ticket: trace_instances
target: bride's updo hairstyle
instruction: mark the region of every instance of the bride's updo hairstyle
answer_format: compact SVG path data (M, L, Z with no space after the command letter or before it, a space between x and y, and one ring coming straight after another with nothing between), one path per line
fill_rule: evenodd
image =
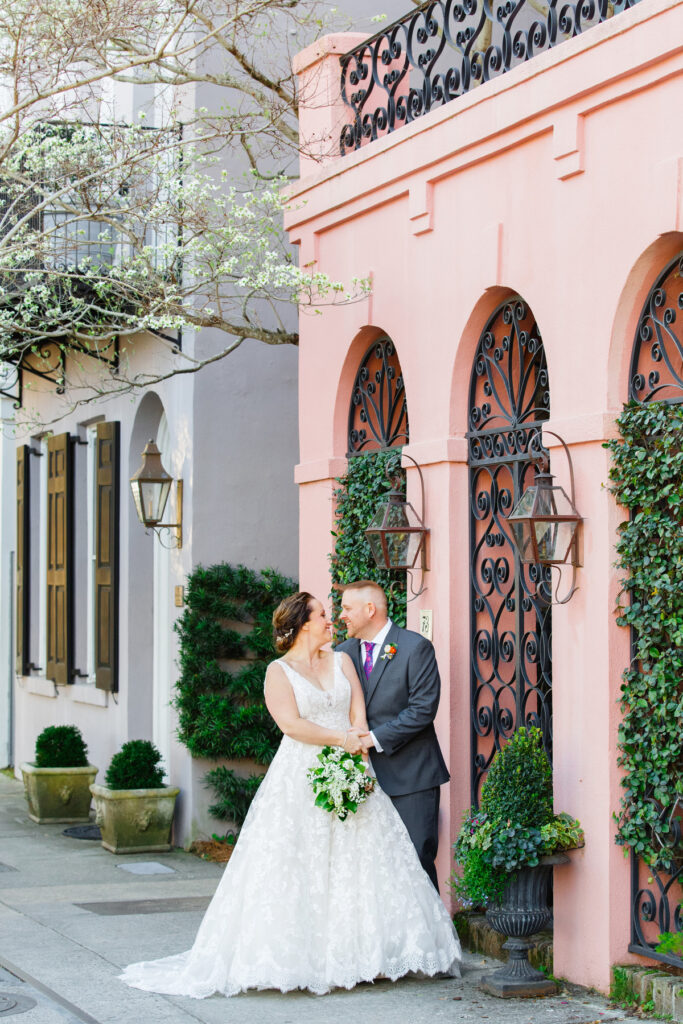
M292 647L302 627L309 619L311 612L310 605L314 598L309 592L297 592L284 599L275 610L272 620L275 646L278 653L284 654Z

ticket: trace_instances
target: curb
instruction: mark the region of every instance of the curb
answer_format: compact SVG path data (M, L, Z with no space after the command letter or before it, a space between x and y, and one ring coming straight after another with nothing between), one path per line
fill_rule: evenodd
M650 1004L655 1015L679 1022L683 1022L683 978L642 966L622 965L613 967L612 972L613 979L612 996L617 1001L631 1001L639 1005Z
M496 932L488 923L484 915L465 911L455 915L454 922L462 945L472 952L480 953L504 962L508 961L508 951L502 948L506 938ZM553 976L553 934L549 931L538 933L530 938L533 944L529 951L529 961L533 967L544 970L547 975Z

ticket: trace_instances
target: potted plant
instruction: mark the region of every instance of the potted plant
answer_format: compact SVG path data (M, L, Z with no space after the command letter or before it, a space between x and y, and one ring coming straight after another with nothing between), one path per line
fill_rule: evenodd
M34 762L25 762L20 765L28 807L29 818L39 823L88 822L91 800L90 786L94 781L99 769L88 763L87 748L79 729L72 725L47 726L36 739Z
M92 784L91 789L95 802L96 820L102 831L102 846L116 854L167 851L171 849L171 829L178 788L164 786L164 769L160 766L161 754L149 740L132 740L123 744L121 750L114 755L105 776L105 785Z
M482 979L481 987L491 994L503 997L549 995L557 991L555 983L531 966L528 961L529 937L547 926L552 918L548 903L548 889L553 866L569 863L564 851L583 846L584 838L579 822L566 814L555 814L553 810L552 769L543 748L540 730L520 728L494 757L482 789L479 809L472 807L466 814L454 848L456 862L461 866L461 876L452 882L456 894L465 905L484 905L488 924L508 939L504 946L511 956L507 965Z

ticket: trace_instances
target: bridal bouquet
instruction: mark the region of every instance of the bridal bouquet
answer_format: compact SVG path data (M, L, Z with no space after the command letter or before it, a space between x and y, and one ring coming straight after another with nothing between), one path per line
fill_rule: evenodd
M341 821L345 820L349 813L355 813L360 803L364 802L375 787L375 779L368 774L366 765L361 754L352 755L340 747L325 746L318 756L319 766L308 770L307 776L316 796L315 805L336 814Z

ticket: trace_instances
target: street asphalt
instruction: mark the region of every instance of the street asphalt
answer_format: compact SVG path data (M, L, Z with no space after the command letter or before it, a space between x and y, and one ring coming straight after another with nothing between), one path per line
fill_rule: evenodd
M487 1021L514 1024L586 1024L631 1019L622 1011L609 1008L601 996L572 987L557 996L541 1000L500 1000L481 993L476 986L481 976L500 965L477 954L465 954L462 980L403 978L396 982L380 981L320 997L306 993L253 992L228 999L218 996L203 1000L163 996L130 989L116 979L121 968L129 962L155 958L188 949L223 869L178 849L168 854L113 856L97 842L65 837L63 825L37 825L28 819L22 784L0 773L0 1019L15 1017L18 1024L192 1024L340 1024L352 1020L370 1024L431 1024Z

